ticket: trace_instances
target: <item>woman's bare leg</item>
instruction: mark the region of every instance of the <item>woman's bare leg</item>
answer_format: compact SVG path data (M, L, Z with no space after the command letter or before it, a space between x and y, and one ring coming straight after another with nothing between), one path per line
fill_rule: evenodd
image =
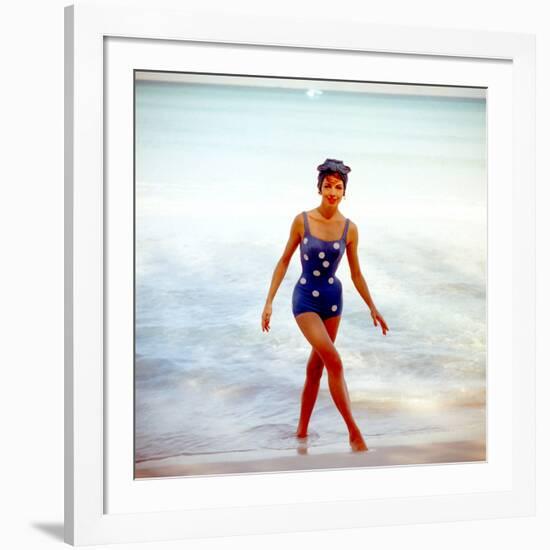
M348 391L344 377L342 361L332 341L322 320L316 313L308 312L296 316L297 323L302 332L322 361L327 370L329 389L334 402L345 422L349 433L351 447L355 451L368 450L360 431L352 416Z
M308 432L308 427L312 412L317 398L324 366L322 359L312 346L311 352L306 367L306 377L302 393L300 417L296 433L297 437L306 437ZM341 317L335 316L323 321L331 341L335 341Z

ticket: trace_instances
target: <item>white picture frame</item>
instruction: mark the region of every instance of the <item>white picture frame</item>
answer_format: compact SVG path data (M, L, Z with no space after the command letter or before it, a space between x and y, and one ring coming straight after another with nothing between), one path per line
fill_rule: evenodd
M534 232L534 54L534 37L527 35L362 25L345 19L346 33L330 32L335 20L318 17L307 22L282 18L277 22L259 17L222 17L177 6L98 4L83 2L66 8L65 235L65 380L65 541L75 545L166 540L217 535L247 534L527 515L534 514L535 483ZM348 54L386 60L376 81L486 86L495 117L489 116L488 164L489 168L489 279L489 361L500 366L489 375L489 440L493 442L484 468L472 473L459 465L437 465L418 470L395 468L283 474L177 479L136 484L124 449L116 450L115 443L129 437L126 417L113 411L112 400L125 380L112 379L104 366L113 338L112 297L107 291L109 253L123 251L124 243L111 240L106 209L110 169L127 182L131 152L112 163L106 156L105 136L115 117L104 108L110 67L105 63L110 39L125 45L118 58L123 81L114 88L124 93L130 69L187 68L178 48L194 47L194 70L213 62L200 54L201 48L219 48L219 71L224 67L223 51L281 52L297 59L310 55L321 61ZM265 71L277 71L275 59L270 67L263 56L235 56L233 71L252 71L244 57L257 58ZM290 496L284 484L297 484L305 490ZM345 78L346 65L337 71L332 63L332 76ZM314 75L327 77L309 58ZM462 64L465 72L448 70L451 63ZM123 191L119 198L122 205L132 197ZM367 496L361 486L365 483L374 488ZM167 65L159 67L159 51ZM123 118L115 128L125 128Z

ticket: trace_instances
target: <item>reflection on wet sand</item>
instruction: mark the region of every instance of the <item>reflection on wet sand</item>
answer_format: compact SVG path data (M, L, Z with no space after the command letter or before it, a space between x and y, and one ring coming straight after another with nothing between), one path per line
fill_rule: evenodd
M433 442L420 445L371 446L367 453L355 453L349 452L317 454L303 442L298 443L295 454L282 454L277 457L266 459L236 460L227 460L216 462L189 463L181 457L145 462L136 465L136 478L148 478L250 473L263 473L289 471L302 471L324 469L355 468L453 463L486 461L486 449L484 441L462 441Z

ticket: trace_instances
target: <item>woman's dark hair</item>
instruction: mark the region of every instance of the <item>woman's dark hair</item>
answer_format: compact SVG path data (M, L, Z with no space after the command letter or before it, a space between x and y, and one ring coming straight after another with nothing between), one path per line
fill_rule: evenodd
M347 176L351 169L350 167L343 164L343 161L335 159L327 159L323 163L316 168L319 172L318 177L318 189L320 193L322 184L325 177L331 175L335 175L339 177L342 181L344 186L344 195L346 189L348 176Z

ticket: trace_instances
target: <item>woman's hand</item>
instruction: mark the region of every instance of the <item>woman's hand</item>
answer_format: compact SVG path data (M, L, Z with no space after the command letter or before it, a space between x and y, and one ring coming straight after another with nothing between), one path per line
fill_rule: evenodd
M272 312L272 307L270 303L266 303L266 304L262 313L261 324L262 328L262 332L263 331L269 332L270 328L270 319Z
M384 336L386 333L389 329L384 319L380 313L378 312L376 308L372 308L374 309L371 309L371 316L373 320L374 326L378 326L379 323L381 328Z

